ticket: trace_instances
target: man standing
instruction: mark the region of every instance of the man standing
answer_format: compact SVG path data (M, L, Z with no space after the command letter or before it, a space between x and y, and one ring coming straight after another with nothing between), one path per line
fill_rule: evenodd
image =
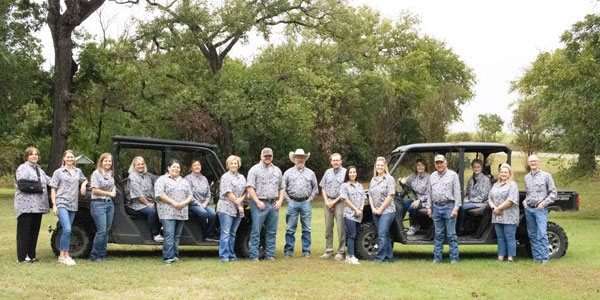
M261 151L260 162L252 167L248 172L247 185L247 191L252 201L250 203L252 223L252 227L251 236L249 242L249 258L254 261L258 261L258 250L260 242L260 235L263 224L265 227L265 260L274 260L276 244L276 236L279 214L279 209L282 204L284 193L281 170L276 166L272 164L273 158L273 151L269 148L265 148Z
M526 196L523 205L525 209L525 213L527 229L531 245L533 260L535 262L547 263L549 260L549 246L547 230L548 205L554 202L557 195L557 191L552 177L549 173L542 171L539 167L539 158L535 155L531 155L528 159L528 164L530 168L530 172L525 176Z
M428 216L433 218L435 230L434 247L434 256L433 263L441 263L442 259L444 233L445 231L449 246L451 263L457 263L459 258L458 241L456 233L456 219L461 202L461 190L458 176L456 172L447 169L447 162L444 155L436 155L434 159L436 171L430 175L428 189L429 198L428 202Z
M318 192L318 184L315 175L313 171L305 167L305 163L308 159L311 153L305 154L304 149L298 149L294 152L289 152L290 160L296 165L284 172L283 179L283 184L288 202L288 206L286 216L286 231L284 253L286 257L291 257L294 251L295 237L298 221L299 216L302 224L302 251L305 258L310 257L311 235L311 225L312 209L310 203L314 197Z
M325 172L320 182L321 190L325 205L324 209L325 215L325 226L326 249L321 258L331 258L333 255L333 235L334 219L337 224L337 228L339 244L337 249L337 253L334 258L338 260L344 259L346 238L344 218L344 204L340 197L340 188L344 180L346 169L342 166L342 159L340 153L335 153L330 156L330 162L332 167Z

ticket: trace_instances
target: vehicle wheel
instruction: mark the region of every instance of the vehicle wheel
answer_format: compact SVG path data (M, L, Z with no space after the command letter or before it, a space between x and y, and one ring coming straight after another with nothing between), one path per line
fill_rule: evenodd
M242 228L238 228L238 230L236 234L235 249L236 256L239 258L249 258L249 243L251 232L251 228L250 224ZM264 227L261 232L259 248L259 258L264 260L265 256L265 232Z
M549 245L549 253L550 259L556 259L561 257L565 255L568 248L568 238L564 230L557 224L553 222L547 222L547 230Z
M377 253L378 249L377 240L377 230L373 223L367 223L365 224L361 224L358 231L355 243L355 254L358 258L368 260L374 259Z
M69 256L77 258L85 258L89 257L92 247L94 237L94 233L90 226L83 224L79 223L75 223L72 225L71 234ZM52 250L57 257L59 254L60 237L62 233L62 227L59 221L56 228L51 235L51 246Z

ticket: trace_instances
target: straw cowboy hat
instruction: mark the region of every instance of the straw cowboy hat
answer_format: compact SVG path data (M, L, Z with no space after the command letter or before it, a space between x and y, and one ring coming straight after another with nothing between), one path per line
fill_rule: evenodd
M289 157L292 163L295 163L294 159L296 155L297 156L305 156L306 158L306 160L308 160L310 156L310 153L305 153L303 149L298 149L294 152L289 152Z

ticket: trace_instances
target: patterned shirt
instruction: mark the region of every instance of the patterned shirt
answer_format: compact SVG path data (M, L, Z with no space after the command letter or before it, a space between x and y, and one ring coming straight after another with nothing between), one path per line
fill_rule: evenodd
M273 199L279 197L279 190L283 189L282 172L278 167L272 164L267 168L265 164L261 161L251 168L248 173L247 186L254 188L256 194L259 199Z
M168 173L156 179L154 190L154 194L158 197L165 195L173 201L179 203L183 202L187 199L192 197L192 192L188 181L179 176L176 178L171 177ZM166 203L162 201L157 201L157 210L159 219L184 220L188 220L188 208L187 204L182 210L178 210L171 205Z
M350 201L356 208L361 209L361 205L366 198L366 195L363 188L362 184L358 182L351 184L350 182L346 182L341 185L340 192L340 196L342 199L346 199ZM348 206L345 206L344 211L344 217L350 220L357 222L362 222L362 214L359 218L355 215L355 211Z
M432 204L442 205L449 201L454 201L454 209L458 209L461 205L461 191L458 174L451 170L447 169L441 174L436 171L431 174L429 178L428 191L429 197L428 201L429 201L428 207L432 208Z
M221 212L234 217L238 217L238 210L235 204L231 201L227 195L228 191L229 192L233 193L236 198L241 197L246 191L247 183L245 178L241 173L235 174L229 171L221 176L220 187L220 194L219 200L217 204L217 212ZM244 212L239 213L239 217L244 217Z
M296 166L289 168L284 174L283 177L283 186L286 191L286 200L289 201L293 198L300 199L306 198L310 202L318 192L318 185L316 177L313 171L305 167L300 172Z
M334 199L340 196L340 188L344 180L347 171L345 167L341 167L337 169L337 173L333 168L328 169L324 174L320 182L320 187L324 189L328 197Z
M99 189L106 192L112 192L113 188L115 187L115 183L112 171L107 172L109 173L104 173L104 171L95 170L92 174L90 182L91 182L90 187ZM104 196L96 195L92 193L91 199L111 199L111 196Z
M427 192L427 188L429 180L430 174L428 173L422 173L423 177L413 173L407 177L406 184L414 190L416 194L416 200L419 200L422 206L428 208L428 203L429 195Z
M210 187L207 178L201 174L189 173L184 179L188 181L192 191L193 199L190 205L210 204L211 200L211 196Z
M499 206L508 200L514 203L513 205L503 211L502 215L492 214L492 223L509 224L519 224L519 191L516 182L510 181L510 182L501 184L498 182L495 183L489 193L489 199L495 204L493 205Z
M557 196L557 190L554 182L552 177L549 173L539 170L535 173L530 172L525 176L526 196L525 200L528 205L537 207L541 202L546 207L554 202Z
M369 194L373 200L373 203L376 209L380 208L384 202L387 196L395 194L395 180L390 174L386 174L382 177L373 177L370 183ZM391 213L395 213L395 204L393 198L387 207L383 210L382 214Z
M63 166L54 172L52 177L48 185L51 187L56 188L56 195L55 202L57 208L63 207L70 211L78 211L78 203L80 187L79 184L87 180L86 178L80 169L75 167L70 172Z
M38 164L32 164L28 162L25 162L18 167L16 171L14 207L17 217L24 213L49 213L49 208L47 184L50 179ZM16 181L22 179L36 181L39 179L35 169L36 165L40 174L40 179L43 189L43 193L36 194L23 192L19 190Z
M138 200L141 196L145 196L146 200L151 203L155 202L154 198L154 194L153 179L154 175L150 173L146 172L142 173L137 172L133 172L128 175L129 181L129 186L131 203L129 205L130 208L137 211L147 207L145 204Z
M469 202L478 205L485 206L488 198L488 194L491 188L491 181L487 176L482 173L480 173L477 177L473 176L468 182L466 191L466 195L468 198Z

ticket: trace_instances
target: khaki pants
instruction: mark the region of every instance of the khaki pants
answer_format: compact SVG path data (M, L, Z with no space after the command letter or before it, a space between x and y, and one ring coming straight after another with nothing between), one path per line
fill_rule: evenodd
M324 207L325 215L325 223L326 253L333 253L333 235L334 219L337 224L337 228L339 244L338 246L337 253L341 254L345 253L346 234L346 230L344 220L344 209L345 205L342 201L338 201L334 207L334 211L329 211L326 206Z

